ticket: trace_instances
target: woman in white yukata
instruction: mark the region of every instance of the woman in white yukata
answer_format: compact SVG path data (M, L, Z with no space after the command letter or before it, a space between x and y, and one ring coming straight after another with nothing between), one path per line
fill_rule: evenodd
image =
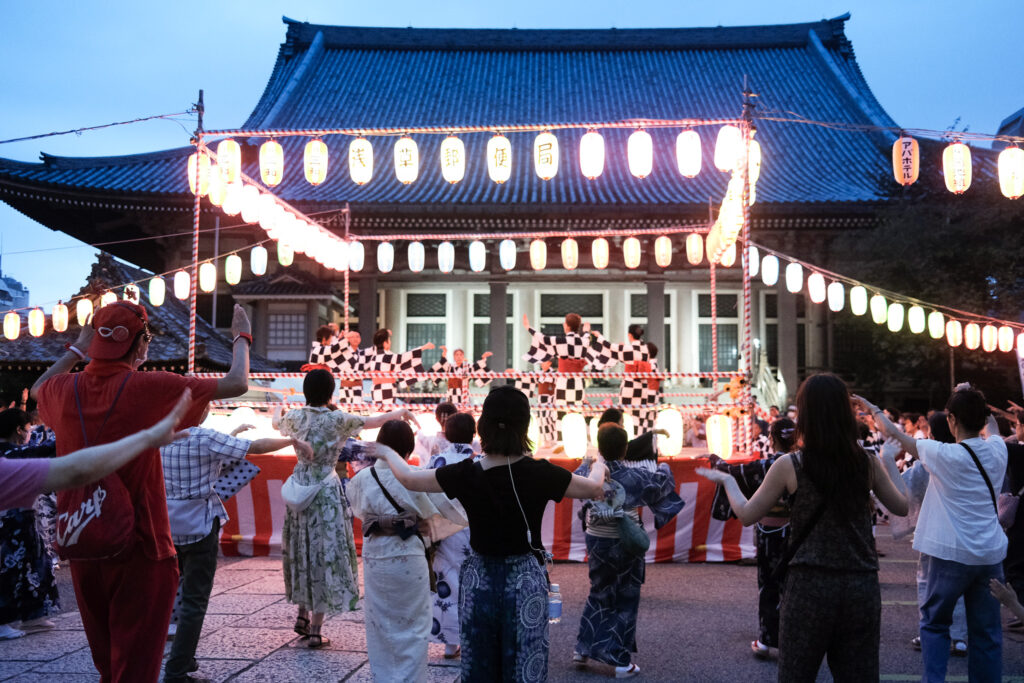
M386 461L380 461L359 472L350 482L346 491L354 513L362 520L364 537L362 552L364 568L365 620L367 647L372 675L375 681L427 681L428 645L431 627L431 602L426 547L429 542L420 531L421 522L428 522L424 526L437 528L440 516L459 526L467 526L468 520L443 494L410 492L396 479ZM389 421L381 427L376 441L398 453L404 460L414 449L414 435L409 425L399 421Z

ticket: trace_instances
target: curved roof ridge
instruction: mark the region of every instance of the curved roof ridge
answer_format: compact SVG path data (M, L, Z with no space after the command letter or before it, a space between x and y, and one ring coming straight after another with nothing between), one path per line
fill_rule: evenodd
M49 154L44 152L40 152L40 160L44 166L52 168L89 168L138 164L150 161L159 161L178 158L190 154L195 150L191 145L158 151L123 155L88 157L68 157ZM9 167L17 165L23 165L34 168L40 164L0 158L0 167Z

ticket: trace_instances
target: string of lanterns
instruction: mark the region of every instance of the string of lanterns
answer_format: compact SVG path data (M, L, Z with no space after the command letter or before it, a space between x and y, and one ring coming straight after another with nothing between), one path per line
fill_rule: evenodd
M943 173L947 190L955 194L962 194L968 190L972 182L972 160L970 148L961 141L955 140L944 148L942 157ZM997 168L1001 194L1010 199L1016 199L1024 195L1024 151L1014 144L1003 150L997 157ZM901 135L893 144L892 150L893 172L897 183L906 186L918 181L920 168L920 149L918 141L906 135Z

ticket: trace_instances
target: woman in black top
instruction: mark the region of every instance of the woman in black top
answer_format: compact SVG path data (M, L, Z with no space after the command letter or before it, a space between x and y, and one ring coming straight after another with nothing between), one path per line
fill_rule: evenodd
M531 445L527 433L530 417L528 397L511 386L496 387L485 399L477 428L484 453L478 461L466 460L434 470L413 470L391 449L377 445L374 455L386 459L397 479L411 491L443 492L450 498L459 498L469 518L471 555L464 564L460 576L460 612L462 652L462 681L544 681L547 677L548 642L547 581L542 563L541 522L548 501L558 502L564 497L589 499L602 496L606 468L600 459L586 478L529 455Z

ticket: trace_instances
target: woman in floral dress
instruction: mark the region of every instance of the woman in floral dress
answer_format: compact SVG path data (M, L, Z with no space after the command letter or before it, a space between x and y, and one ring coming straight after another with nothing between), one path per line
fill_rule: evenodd
M309 647L318 648L331 642L320 633L326 613L355 610L359 598L356 554L349 505L334 470L346 439L364 428L376 428L393 419L416 420L406 408L367 418L334 410L328 405L335 391L335 379L328 370L316 369L308 372L302 385L307 405L275 417L274 423L282 435L295 437L309 442L313 450L313 461L298 460L293 473L296 483L305 486L320 485L320 489L301 512L287 506L282 536L283 567L286 599L299 607L294 631L309 639Z

